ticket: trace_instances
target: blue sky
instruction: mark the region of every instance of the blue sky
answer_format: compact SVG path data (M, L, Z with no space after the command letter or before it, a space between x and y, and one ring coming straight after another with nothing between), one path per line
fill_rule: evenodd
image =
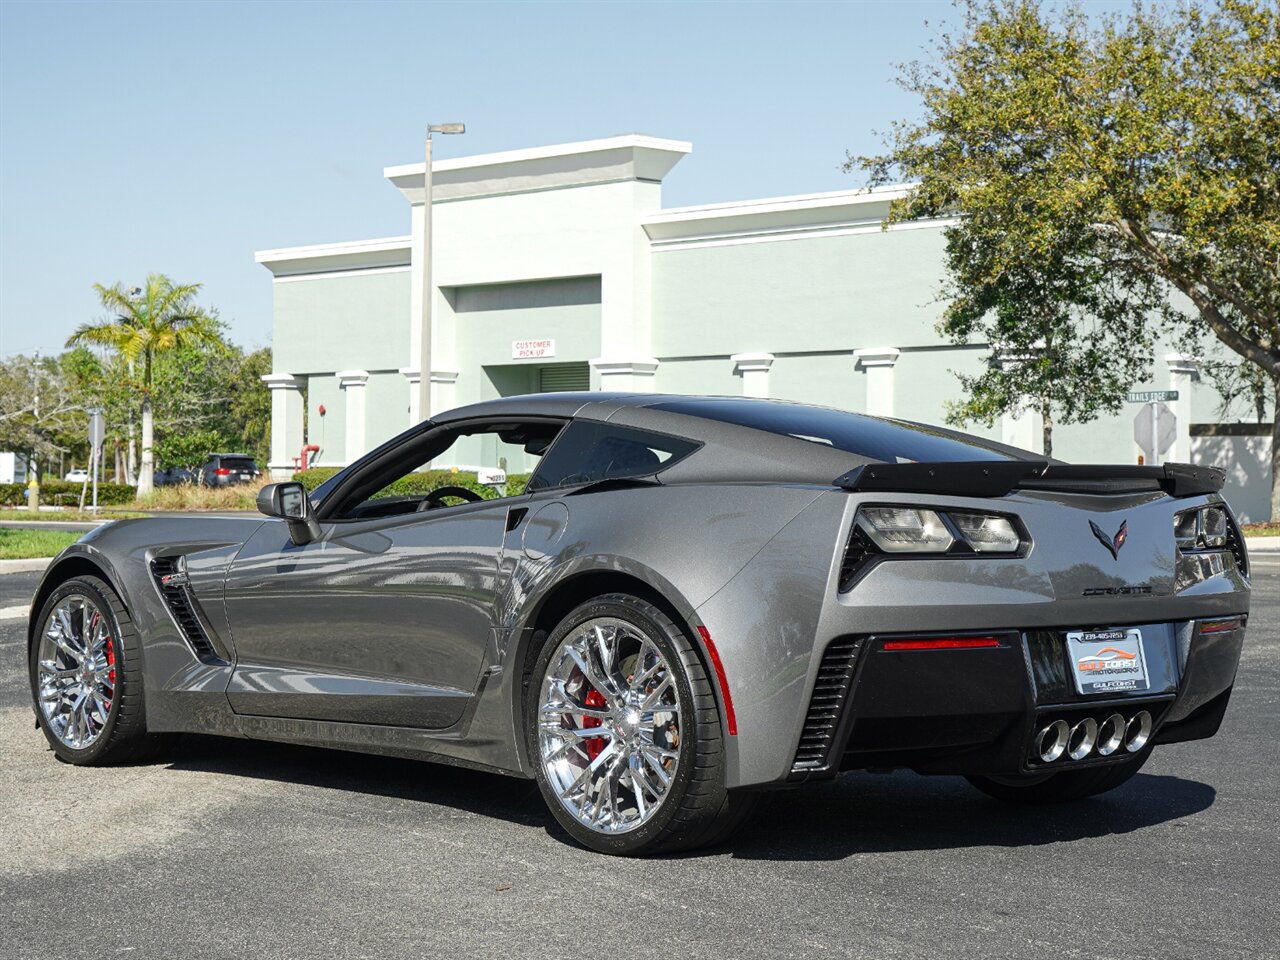
M383 166L418 160L425 121L466 121L468 133L438 141L438 158L637 132L693 141L694 153L679 164L663 185L666 206L851 188L861 181L837 170L846 150L871 152L893 119L914 114L917 104L893 85L896 63L918 57L941 21L957 17L946 2L592 2L566 3L42 2L0 2L0 355L58 350L76 324L101 315L90 284L139 281L152 270L206 284L201 301L218 308L238 343L270 343L271 277L252 260L256 249L408 233L408 207L381 174Z

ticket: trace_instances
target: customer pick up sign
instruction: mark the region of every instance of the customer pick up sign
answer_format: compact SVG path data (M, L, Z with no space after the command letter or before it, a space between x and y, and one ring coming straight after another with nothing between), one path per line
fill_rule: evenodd
M512 344L512 359L520 359L551 357L555 357L555 339L528 339L526 340L515 340Z

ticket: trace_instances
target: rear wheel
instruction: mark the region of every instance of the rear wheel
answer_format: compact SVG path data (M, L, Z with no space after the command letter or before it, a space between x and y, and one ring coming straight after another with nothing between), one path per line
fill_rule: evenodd
M1106 792L1122 785L1138 773L1150 755L1149 748L1137 756L1122 763L1076 770L1065 770L1023 778L971 776L965 778L976 788L986 794L1002 801L1025 804L1049 804L1075 801Z
M38 723L58 758L73 764L94 765L138 759L165 745L169 739L146 735L144 718L140 642L128 613L112 588L98 577L82 576L63 583L50 594L40 611L30 657L30 680Z
M715 694L691 640L660 608L642 599L613 593L585 603L570 613L547 639L534 667L526 726L529 750L544 800L560 824L579 842L598 851L621 855L639 855L705 846L723 840L754 808L756 795L729 793L724 786L724 746Z

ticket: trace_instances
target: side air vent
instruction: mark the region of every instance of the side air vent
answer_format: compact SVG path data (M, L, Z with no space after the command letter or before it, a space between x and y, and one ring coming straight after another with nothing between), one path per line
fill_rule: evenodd
M1248 576L1249 568L1247 549L1244 543L1244 539L1233 518L1228 515L1227 524L1227 546L1233 556L1237 567L1243 576Z
M856 638L834 640L824 652L792 769L793 773L827 770L830 766L832 749L843 707L849 695L859 642Z
M224 662L213 646L196 609L196 603L190 592L184 557L159 557L151 560L151 569L158 589L182 634L200 660L213 663Z
M856 523L851 530L841 564L839 578L839 592L844 593L851 589L874 554L874 549Z

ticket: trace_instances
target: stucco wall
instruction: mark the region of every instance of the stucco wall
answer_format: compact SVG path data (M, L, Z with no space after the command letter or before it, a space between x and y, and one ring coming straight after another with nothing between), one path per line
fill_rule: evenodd
M1269 436L1192 436L1192 449L1195 462L1218 466L1226 471L1227 479L1223 494L1242 523L1264 522L1270 519L1270 474L1271 440Z
M397 369L408 364L410 273L405 269L392 272L340 273L313 279L280 279L273 284L273 366L275 371L296 375L352 369Z
M656 356L682 356L759 351L852 350L859 347L887 345L900 347L938 342L933 327L939 317L939 305L930 302L936 292L943 238L938 230L905 230L886 234L877 230L863 234L700 247L674 247L653 253L653 351Z

